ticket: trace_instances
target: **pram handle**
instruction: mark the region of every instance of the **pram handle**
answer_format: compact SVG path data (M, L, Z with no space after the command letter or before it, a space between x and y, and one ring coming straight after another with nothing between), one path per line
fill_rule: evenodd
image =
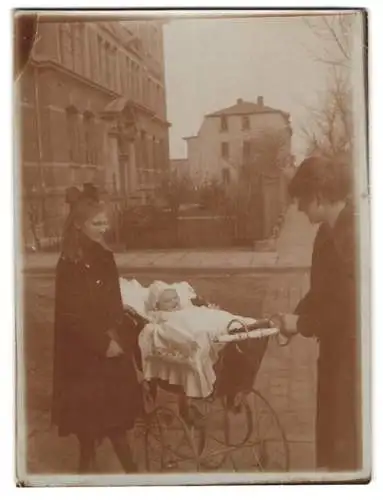
M249 326L239 318L235 318L227 325L227 334L233 338L226 342L235 342L248 339L260 338L267 336L277 335L278 344L281 346L287 346L291 340L285 336L281 330L279 322L274 321L274 318L257 320ZM240 324L240 328L231 329L231 326L237 323ZM241 351L238 345L237 350ZM222 337L226 338L227 336Z
M281 332L276 328L268 328L266 329L259 329L248 332L240 333L230 333L217 337L212 341L215 343L227 343L238 342L250 339L257 339L268 336L277 335Z
M239 319L234 319L230 321L227 327L227 333L229 334L233 334L234 332L229 328L234 324L240 324L241 326L245 331L245 333L248 333L248 328L246 323Z
M251 331L260 329L271 328L275 326L269 319L265 319L257 320L249 325L245 323L239 318L235 318L231 320L227 327L227 333L239 333ZM239 328L231 328L231 326L235 324L237 323L242 326Z

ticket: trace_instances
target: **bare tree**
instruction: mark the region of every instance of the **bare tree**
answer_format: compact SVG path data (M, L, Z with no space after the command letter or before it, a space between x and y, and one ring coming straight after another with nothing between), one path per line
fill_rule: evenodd
M272 130L263 132L251 140L250 147L249 162L245 161L244 166L248 164L251 169L252 163L256 167L252 169L252 175L259 173L276 172L280 169L286 168L290 159L290 142L292 131L290 125L286 123L285 128L276 131Z
M316 40L321 42L319 52L317 48L312 55L316 61L335 67L348 69L350 68L352 52L352 31L354 23L354 13L342 13L340 14L334 14L311 17L304 17L303 21L314 36Z
M39 206L37 205L35 200L32 200L29 196L25 201L26 206L27 204L26 210L28 222L28 229L29 229L33 239L33 243L31 248L35 250L41 250L41 243L39 234L40 212Z
M186 174L180 175L177 171L169 169L167 170L161 175L158 187L158 195L167 205L175 219L177 218L181 204L187 202L192 193L193 187L192 182Z
M287 174L292 161L290 146L291 130L290 126L286 122L286 127L278 131L265 131L251 141L247 156L241 168L236 185L230 191L227 205L229 214L236 219L235 232L237 238L241 234L252 235L257 225L262 228L265 207L264 206L265 183L270 182L280 187L279 196L273 205L278 215L284 210L287 200L287 193L283 186L287 181Z
M311 116L312 120L309 126L303 126L301 130L307 141L309 154L317 152L329 157L340 154L351 150L352 144L352 133L351 91L346 82L340 79L334 79L330 88L329 87L323 99L320 107L310 109Z
M35 183L31 185L25 185L23 192L23 202L24 212L26 216L26 225L25 230L27 234L27 239L32 237L31 248L38 251L42 249L42 237L44 233L46 222L46 202L44 185L40 184L38 187Z
M352 140L353 134L351 104L351 96L352 88L350 80L352 55L352 34L355 16L351 13L330 15L304 19L305 24L313 35L316 43L313 58L328 68L328 87L318 108L310 108L312 120L309 126L301 127L308 144L308 153L318 153L328 156L333 156L348 152L352 149Z

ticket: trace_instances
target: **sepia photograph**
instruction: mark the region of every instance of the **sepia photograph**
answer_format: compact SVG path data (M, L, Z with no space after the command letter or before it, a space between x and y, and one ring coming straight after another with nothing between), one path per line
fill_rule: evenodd
M368 153L368 68L367 13L364 9L324 10L232 10L13 10L14 60L13 67L16 326L15 330L16 402L15 478L18 486L76 486L322 483L367 483L371 480L370 349L370 223Z

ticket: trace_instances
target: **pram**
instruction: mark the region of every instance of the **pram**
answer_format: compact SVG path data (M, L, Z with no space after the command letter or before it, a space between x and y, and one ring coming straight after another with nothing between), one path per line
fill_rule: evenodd
M286 471L289 467L289 450L285 434L276 413L262 394L253 388L270 337L279 335L279 329L271 320L263 319L248 325L237 320L230 321L224 333L214 341L222 345L214 367L216 375L214 389L208 397L198 398L187 397L183 387L158 378L144 381L143 387L146 409L141 428L144 444L146 470L153 472L198 471ZM149 320L131 304L124 303L125 314L138 337ZM179 357L161 355L157 361L168 368L184 362ZM198 306L204 306L208 303L197 296L192 303ZM142 370L142 361L137 350L138 368Z

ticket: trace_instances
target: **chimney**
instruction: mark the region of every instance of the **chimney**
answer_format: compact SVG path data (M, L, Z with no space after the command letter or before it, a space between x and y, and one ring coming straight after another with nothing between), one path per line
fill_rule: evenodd
M242 104L243 103L243 99L239 98L238 100L237 98L237 104Z
M263 107L264 105L264 100L263 96L258 96L257 100L257 104L259 107Z

